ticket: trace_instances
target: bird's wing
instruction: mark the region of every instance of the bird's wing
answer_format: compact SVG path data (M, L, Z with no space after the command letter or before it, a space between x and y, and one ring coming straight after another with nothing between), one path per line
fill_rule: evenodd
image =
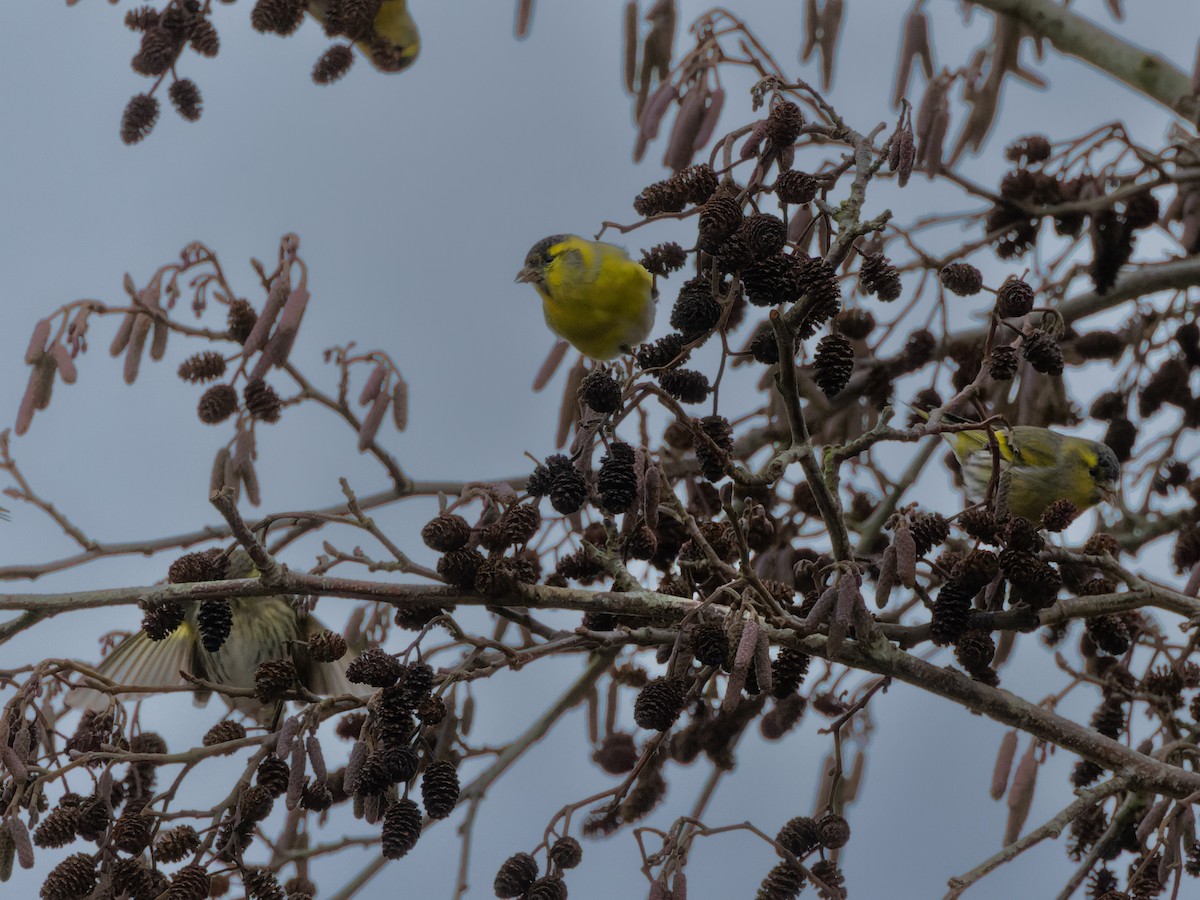
M196 642L191 625L185 622L163 641L151 641L144 631L140 631L121 642L102 662L97 671L117 684L149 688L174 687L185 683L180 671L192 671L192 649ZM108 694L89 688L74 688L67 694L66 703L69 708L104 709L109 703ZM137 698L142 694L120 694L120 699Z
M1045 429L1041 429L1030 426L1016 426L1012 430L1009 440L1013 448L1013 461L1016 466L1035 468L1051 468L1057 466L1057 435ZM1046 432L1041 441L1033 441L1036 432Z
M333 662L315 663L309 658L307 651L303 646L298 646L294 652L294 661L303 675L302 680L311 691L322 696L334 696L346 694L357 696L366 696L373 692L371 688L351 683L346 676L347 665L358 655L352 649L341 659ZM327 628L315 617L311 615L305 617L303 627L305 640Z

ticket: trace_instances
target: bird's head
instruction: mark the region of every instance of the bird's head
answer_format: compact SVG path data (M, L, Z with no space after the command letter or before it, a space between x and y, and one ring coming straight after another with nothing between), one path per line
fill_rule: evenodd
M537 286L544 285L546 269L562 250L562 245L570 239L570 235L560 234L550 236L535 243L526 256L522 269L518 273L514 281L521 283L531 283Z

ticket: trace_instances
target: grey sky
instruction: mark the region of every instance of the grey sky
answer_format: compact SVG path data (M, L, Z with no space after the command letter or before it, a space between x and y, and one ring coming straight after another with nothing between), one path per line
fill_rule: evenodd
M317 88L307 74L327 42L313 21L287 40L251 32L248 0L215 10L222 48L216 61L186 54L179 74L196 79L205 100L201 121L187 124L165 109L154 134L136 148L120 144L117 125L126 100L149 84L127 67L137 39L121 26L124 8L87 0L70 10L60 3L12 3L0 34L0 121L5 122L0 179L5 327L0 330L0 423L12 423L28 372L20 360L34 322L62 303L87 296L120 304L125 271L140 285L192 239L215 249L242 296L262 304L248 257L271 260L285 231L299 233L313 299L292 357L312 379L331 387L336 373L320 361L322 348L349 341L390 352L411 384L410 431L384 440L412 477L490 479L528 472L525 453L550 454L562 376L542 395L529 386L551 342L532 289L511 283L529 245L552 232L594 233L602 220L633 221L632 197L662 175L660 142L634 167L629 104L619 85L619 3L539 3L530 39L512 39L513 2L411 2L424 42L419 63L403 75L381 76L359 60L342 83ZM229 432L195 420L198 392L169 374L197 345L173 336L167 357L127 388L107 350L116 322L96 319L76 386L63 387L12 450L33 485L98 540L127 540L195 529L217 519L206 500L210 460ZM853 897L939 897L946 878L973 866L999 847L1005 810L985 798L1000 727L934 698L898 686L875 704L877 729L862 799L849 812L854 834L843 859ZM585 760L583 718L576 712L492 791L477 824L471 896L488 896L495 867L511 852L533 848L554 809L612 783ZM1051 53L1037 68L1053 85L1047 93L1010 83L992 142L963 168L988 184L999 176L1003 138L1042 130L1059 140L1120 117L1145 146L1161 143L1167 116L1125 89ZM364 492L384 488L382 473L354 450L353 436L317 412L288 415L259 438L264 509L299 509L337 502L339 475ZM782 743L745 742L738 773L724 781L704 820L717 826L749 819L771 833L788 817L810 812L815 772L829 745L813 715ZM852 0L833 99L845 118L863 131L886 118L902 3ZM494 744L517 732L571 679L575 663L560 661L498 678L480 690L478 740ZM700 840L689 864L693 900L749 895L774 862L768 846L738 834ZM456 817L427 834L410 857L392 865L365 895L449 896L457 858ZM94 658L101 631L137 627L134 609L59 619L0 649L3 667L54 655ZM585 847L583 866L568 879L573 898L644 894L633 837L625 832ZM1195 5L1133 3L1121 32L1189 68L1200 23ZM1042 895L1067 869L1061 846L1049 843L970 893L975 900ZM73 551L59 529L29 507L1 526L0 565L57 558ZM816 81L816 69L797 64L801 2L737 3L785 69ZM152 582L166 574L168 557L118 559L38 581L34 589L55 590ZM982 11L964 32L951 1L929 2L939 63L958 66L987 31ZM935 202L953 210L977 205L916 177L903 194L887 187L871 197L868 214L891 204L902 223ZM687 810L706 773L701 764L666 771L672 792L650 823L662 827ZM1005 686L1034 699L1053 688L1055 675L1028 649L1004 671ZM1070 756L1061 753L1046 766L1030 823L1065 804ZM422 554L414 530L432 506L381 513L406 548ZM33 897L42 874L66 853L46 850L33 873L16 872L11 897ZM724 125L750 120L744 80L731 79ZM160 707L184 736L196 731L191 705L176 696ZM635 250L682 233L662 227L612 239ZM326 897L366 858L351 851L324 880ZM1100 0L1080 0L1071 7L1111 26ZM322 615L340 620L349 603L326 600ZM656 334L663 334L673 288L668 282ZM991 265L989 283L1023 267ZM937 475L943 509L958 504ZM685 1L682 24L705 7Z

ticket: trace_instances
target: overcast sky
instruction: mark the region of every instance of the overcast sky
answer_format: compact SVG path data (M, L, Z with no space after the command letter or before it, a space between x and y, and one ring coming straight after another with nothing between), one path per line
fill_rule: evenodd
M288 40L257 34L248 27L249 0L215 9L222 50L214 61L188 53L179 67L204 93L204 115L192 124L165 110L154 133L137 147L122 146L117 131L124 103L148 84L128 67L137 39L120 24L127 5L85 0L70 10L62 2L12 3L0 34L0 121L5 122L0 180L5 327L0 330L0 423L12 423L28 372L21 358L34 322L63 303L86 297L122 304L124 272L140 285L191 240L215 249L239 293L262 305L249 257L270 261L284 232L299 233L313 298L292 359L322 386L333 387L337 375L320 361L323 348L352 341L389 352L411 384L410 431L383 439L413 478L489 480L528 472L526 454L551 453L561 380L537 396L529 385L551 344L533 291L512 281L530 244L552 232L594 233L603 220L631 221L633 195L663 174L660 144L633 166L630 106L620 87L620 2L540 3L529 40L512 39L513 2L413 1L423 52L410 72L384 77L360 61L340 84L317 88L308 73L328 41L312 21ZM191 530L217 520L207 501L209 461L229 433L195 421L196 390L170 376L182 358L199 348L175 336L163 363L145 365L136 386L126 387L107 349L115 323L95 320L76 386L62 387L12 450L30 482L97 541L120 541ZM877 731L863 797L848 813L855 833L843 859L853 897L939 897L947 877L972 867L999 847L1005 810L985 798L1000 726L899 686L875 703ZM552 811L612 783L585 760L583 719L576 713L493 789L477 823L472 896L488 896L495 868L506 855L536 845ZM1036 67L1054 86L1043 93L1010 81L993 140L963 167L985 183L997 181L1005 138L1041 130L1059 140L1120 117L1142 145L1160 146L1168 118L1148 101L1052 53ZM289 415L259 438L264 508L300 509L337 502L339 475L365 493L386 487L381 471L355 453L353 436L317 412ZM704 819L713 826L752 819L767 832L811 808L815 773L830 744L814 717L777 745L749 740L736 775L724 782ZM851 0L833 99L845 118L862 132L887 119L898 24L908 4ZM531 666L481 691L477 739L496 745L519 731L572 676L574 662ZM737 833L699 842L689 864L693 900L749 895L774 862L768 846ZM1100 0L1078 0L1072 7L1190 69L1200 12L1187 1L1129 4L1133 20L1114 27ZM55 620L0 649L0 665L11 666L50 655L95 658L100 632L137 626L131 609ZM436 827L374 887L448 898L456 864L455 819ZM572 898L636 896L645 889L630 833L585 846L584 864L569 880ZM1041 896L1068 871L1061 845L1051 844L1031 852L968 895L978 899ZM736 3L787 71L816 81L815 67L797 63L802 2ZM56 525L22 506L2 529L0 566L67 556L73 549ZM152 582L164 576L170 557L122 559L40 580L37 589L60 590ZM964 29L951 0L930 0L939 64L960 65L987 32L985 12ZM867 215L891 205L902 223L935 202L952 209L976 206L917 178L903 195L889 189L872 196ZM1004 673L1005 685L1036 700L1056 683L1032 652L1020 654ZM1048 764L1030 822L1049 816L1066 802L1067 753ZM669 768L670 794L654 825L687 811L705 770ZM381 514L405 548L421 554L413 526L429 515L426 506ZM42 875L65 851L40 851L34 875L16 872L12 897L33 896ZM183 741L199 728L186 701L176 696L163 708ZM321 877L327 897L367 856L349 852ZM734 79L723 122L730 128L750 120L748 97ZM631 251L683 233L664 228L628 236ZM958 503L939 474L927 504L950 510ZM348 601L325 601L323 615L344 618ZM995 265L986 273L990 284L1022 265ZM704 5L685 1L681 21L690 21ZM1086 716L1092 697L1066 713ZM964 323L978 308L956 307Z

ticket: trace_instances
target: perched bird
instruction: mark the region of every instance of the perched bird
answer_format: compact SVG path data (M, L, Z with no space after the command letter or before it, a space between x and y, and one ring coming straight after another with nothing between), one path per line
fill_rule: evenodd
M607 243L592 241L573 235L554 235L537 242L529 252L515 281L533 284L542 298L546 326L585 355L597 360L611 359L643 341L654 325L655 297L651 275L620 248Z
M308 10L326 29L330 35L347 35L356 41L356 46L376 69L385 72L399 72L409 67L416 61L420 48L419 32L407 8L407 0L382 0L368 28L346 18L343 8L348 5L346 0L308 0Z
M325 629L315 618L299 608L285 595L238 597L227 600L231 617L228 636L215 652L205 647L199 625L200 601L189 602L182 623L162 640L152 640L143 629L118 644L103 660L97 671L117 684L148 688L174 687L186 684L181 672L221 685L254 689L257 666L270 659L289 659L294 663L300 684L316 694L335 695L355 692L345 675L349 654L334 662L314 662L302 642ZM91 688L75 687L66 695L67 706L102 711L110 703L109 695ZM230 579L256 577L258 573L248 555L240 548L231 554L222 577ZM269 717L272 711L253 697L226 698L231 707L260 718ZM207 704L209 692L200 691L195 694L196 705ZM146 695L141 692L120 695L120 699L137 699Z
M1068 499L1081 510L1115 498L1120 482L1120 463L1111 448L1097 441L1062 434L1043 427L1015 426L993 429L999 452L999 498L1001 506L1011 514L1036 522L1049 505L1059 499ZM993 458L987 430L980 429L941 434L960 462L968 498L982 501L993 472ZM917 411L924 418L929 418L925 412Z

